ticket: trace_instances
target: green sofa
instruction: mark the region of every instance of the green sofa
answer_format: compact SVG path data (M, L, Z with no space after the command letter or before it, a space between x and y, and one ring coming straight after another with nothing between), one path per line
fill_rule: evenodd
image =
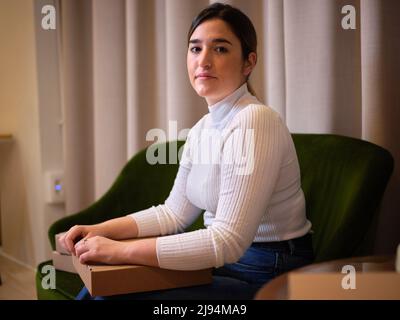
M292 134L301 168L302 186L305 194L308 218L312 223L314 249L317 261L324 261L339 258L371 254L374 241L380 202L393 168L393 158L387 150L366 141L342 136L326 134ZM50 227L48 232L51 248L55 248L55 234L65 231L77 224L93 224L141 210L164 202L172 187L178 168L177 164L150 165L146 160L146 150L142 150L128 162L108 192L91 206L82 211L59 220ZM43 289L41 283L44 276L41 272L43 266L52 262L47 260L38 266L36 277L37 293L38 299L73 299L84 285L76 274L60 271L56 271L56 289ZM182 141L161 144L169 155L169 149L177 142L179 148L185 143ZM201 227L202 216L189 229L193 230Z

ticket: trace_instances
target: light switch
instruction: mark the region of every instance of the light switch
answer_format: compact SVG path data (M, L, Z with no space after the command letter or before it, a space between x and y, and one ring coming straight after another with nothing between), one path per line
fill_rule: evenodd
M59 171L53 171L51 172L47 172L45 176L46 192L46 203L51 204L59 204L64 203L65 199L65 195L64 176L63 172Z

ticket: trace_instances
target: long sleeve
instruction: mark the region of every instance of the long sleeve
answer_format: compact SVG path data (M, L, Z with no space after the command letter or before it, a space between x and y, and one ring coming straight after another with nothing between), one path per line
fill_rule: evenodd
M174 234L182 232L195 221L201 212L201 210L192 204L188 199L186 195L186 190L187 178L191 168L190 149L190 132L189 134L183 150L179 168L171 191L164 204L155 206L129 215L136 221L138 228L138 237L144 237Z
M181 234L157 238L157 252L159 263L162 268L182 270L193 270L221 266L226 263L236 262L253 241L262 217L266 211L280 171L283 151L286 139L284 127L278 115L270 109L261 105L251 105L238 113L228 128L221 152L219 198L214 220L211 225L204 229ZM242 158L243 151L240 145L249 153L246 168L236 161ZM242 135L249 132L249 136Z

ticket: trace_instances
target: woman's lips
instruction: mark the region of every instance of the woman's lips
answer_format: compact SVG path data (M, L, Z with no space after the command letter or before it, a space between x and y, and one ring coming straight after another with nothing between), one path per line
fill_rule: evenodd
M209 75L205 75L202 74L198 75L194 78L196 79L203 80L207 80L216 79L216 77Z

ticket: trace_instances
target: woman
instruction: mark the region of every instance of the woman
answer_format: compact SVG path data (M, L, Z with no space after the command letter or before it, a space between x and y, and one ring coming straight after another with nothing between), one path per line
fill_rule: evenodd
M61 240L67 248L83 262L102 262L110 264L139 264L177 270L193 270L214 267L213 283L209 285L119 296L115 298L150 299L251 299L260 287L278 274L312 262L313 257L310 230L311 224L306 218L304 197L300 184L300 172L294 145L289 132L277 113L257 100L247 82L257 60L257 42L256 33L250 19L239 10L228 5L216 3L203 10L194 20L188 34L187 64L190 81L197 94L204 97L210 111L190 130L173 188L164 204L99 224L90 226L73 226ZM207 228L191 232L182 233L198 216L204 208L204 223ZM154 237L129 243L114 240L143 237ZM220 161L200 161L210 148L212 158ZM82 299L89 297L85 287L77 298ZM240 162L243 145L246 150L246 162ZM209 146L210 134L213 142Z

